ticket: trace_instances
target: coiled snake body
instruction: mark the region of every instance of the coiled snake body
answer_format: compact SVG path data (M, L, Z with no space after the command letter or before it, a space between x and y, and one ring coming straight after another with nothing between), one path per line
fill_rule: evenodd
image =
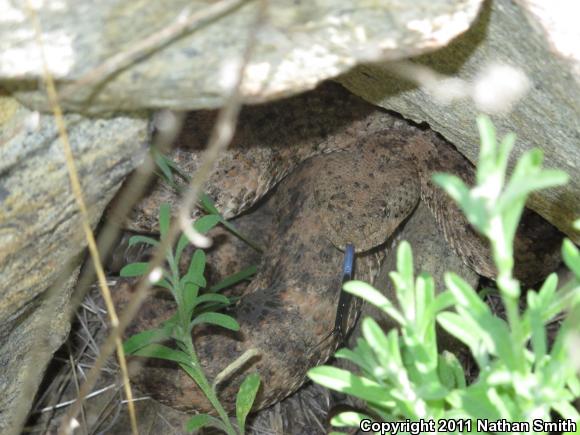
M235 215L279 183L272 203L274 235L262 259L258 273L235 308L235 315L241 326L239 334L213 328L201 328L194 332L195 344L200 360L210 379L250 348L258 349L261 355L221 385L220 397L229 409L233 409L237 389L248 372L257 370L263 380L255 409L262 408L282 399L301 386L308 368L327 360L338 344L338 334L333 334L342 279L341 268L346 243L353 243L357 252L356 278L372 282L377 269L378 250L422 199L427 203L447 240L467 264L483 275L493 276L494 272L485 243L472 230L455 205L432 185L430 178L433 171L452 172L468 182L472 182L472 168L468 161L449 145L431 133L421 131L386 113L373 108L335 86L328 85L312 93L268 106L251 108L242 113L240 127L231 149L208 184L209 191L226 215ZM140 387L164 403L179 409L209 410L209 405L193 381L173 364L152 359L135 379ZM516 248L519 258L520 276L531 282L545 271L527 265L536 260L531 244L540 242L554 232L544 227L527 231ZM184 170L193 171L198 163L198 153L192 141L205 141L204 127L214 115L203 112L194 115L194 132L186 132L189 149L179 148L173 155ZM160 201L174 201L168 190L158 190L144 201L132 221L133 229L154 230L154 218ZM152 298L135 321L130 332L155 325L170 315L174 308L164 299ZM359 304L351 304L347 313L347 329L353 326ZM115 297L121 305L131 296L129 290L119 289ZM540 262L546 268L553 267L557 259Z

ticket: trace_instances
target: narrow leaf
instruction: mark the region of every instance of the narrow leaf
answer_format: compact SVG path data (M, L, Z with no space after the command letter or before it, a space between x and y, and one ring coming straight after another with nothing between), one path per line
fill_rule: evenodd
M233 274L226 277L221 281L213 286L208 290L211 292L217 292L234 285L240 282L249 278L255 274L257 270L256 264L251 266L247 267L238 272Z
M207 426L215 427L226 432L227 430L224 424L218 419L210 415L206 414L199 414L192 417L186 422L185 426L186 432L192 432Z
M215 204L211 198L206 193L202 193L200 197L200 202L203 208L206 213L218 215L221 215L215 206Z
M331 419L331 425L338 427L358 427L360 423L363 419L370 419L370 417L362 413L351 411L346 411L338 414Z
M171 327L161 327L163 328L147 330L134 335L128 338L123 344L124 352L127 354L132 354L149 344L160 342L167 339L171 337L171 333L172 329Z
M457 389L455 388L463 389L466 387L466 383L464 371L462 365L454 354L445 350L439 357L438 372L441 383L450 390Z
M382 406L388 405L392 400L389 391L377 383L369 379L355 375L345 370L329 366L318 366L308 371L307 376L315 382L330 389L348 394Z
M202 234L206 233L217 225L221 221L221 216L212 214L206 215L201 217L194 222L194 226L195 230Z
M131 237L130 238L128 242L128 246L132 246L136 244L141 243L146 244L151 246L155 246L155 247L159 245L159 241L155 240L154 238L142 235L135 235Z
M160 207L159 214L159 221L161 240L165 239L169 231L170 224L171 212L170 205L166 203L162 203Z
M390 301L379 291L374 288L370 285L361 281L355 281L346 282L343 286L343 289L348 292L363 299L382 310L399 323L399 324L404 325L405 321L404 317L398 312Z
M232 317L228 315L220 313L207 312L199 314L191 323L191 327L202 324L211 324L223 327L224 328L235 331L238 331L240 327L237 321Z
M388 341L386 335L376 321L372 317L368 317L363 320L361 329L364 337L377 356L380 364L384 366L387 366L391 360L391 358L388 352Z
M123 267L120 272L120 277L132 277L141 276L145 274L148 270L149 264L144 262L138 262L136 263L131 263Z
M252 373L246 377L241 385L236 398L236 414L238 425L242 435L244 434L244 431L246 418L251 409L260 385L260 376L256 373Z
M465 344L470 348L482 340L477 329L474 330L472 323L455 313L449 312L443 312L437 316L437 321L445 330Z
M477 122L480 138L480 149L477 167L477 184L479 185L483 184L486 178L495 171L496 157L496 139L495 128L489 117L483 115L477 116Z
M475 314L481 315L489 312L489 308L481 299L470 285L464 280L456 274L447 272L444 277L445 283L448 289L453 295L458 305L468 308Z
M174 183L172 171L169 165L167 160L169 159L157 150L155 150L152 152L155 162L165 177L167 182L171 184Z
M534 308L530 307L527 311L530 320L531 330L531 342L534 353L534 359L537 361L541 361L547 353L547 340L546 333L542 319L541 312L540 314L541 307Z
M198 306L202 304L212 302L224 305L230 305L230 299L224 295L212 293L206 293L197 297L195 302L195 306Z
M189 240L185 234L182 234L179 238L175 252L175 260L176 264L179 264L180 260L184 250L187 246L189 244Z
M563 243L562 250L562 256L564 261L566 265L574 274L576 278L580 280L580 252L576 246L568 239L565 239Z
M135 351L133 355L145 357L155 358L173 361L184 364L189 365L191 364L191 360L189 359L188 355L183 352L179 351L157 343L152 343Z

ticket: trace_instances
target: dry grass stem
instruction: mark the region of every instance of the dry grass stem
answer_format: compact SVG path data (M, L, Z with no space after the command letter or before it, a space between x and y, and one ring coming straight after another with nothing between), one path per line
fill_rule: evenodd
M230 131L230 134L225 136L231 139L242 101L240 87L247 62L251 55L255 41L257 30L265 15L265 1L261 1L256 24L250 29L250 33L240 69L240 77L220 113L210 139L206 153L198 171L192 180L190 188L185 197L185 204L191 203L189 210L193 207L204 183L220 153L229 143L224 141L224 131ZM99 373L105 362L113 351L117 342L147 297L152 284L148 279L142 279L135 292L133 297L116 324L111 324L111 332L101 347L99 356L80 389L77 401L72 406L60 425L60 434L68 434L67 429L80 411L82 400L91 390L99 377ZM167 238L161 242L159 247L155 251L149 265L149 272L163 264L165 251L168 247L172 246L180 232L179 224L173 223L170 228Z
M52 109L62 145L72 190L80 212L81 223L92 260L94 264L102 294L108 310L111 323L114 327L118 324L118 320L102 264L94 235L91 227L89 214L80 182L62 111L60 105L54 81L49 71L47 58L45 53L40 22L36 12L29 3L28 6L35 30L37 42L40 50L43 66L43 77L50 105ZM127 399L132 400L132 394L128 376L127 367L121 339L117 337L115 345L123 378L123 382ZM134 435L138 434L135 410L133 404L129 403L132 431Z

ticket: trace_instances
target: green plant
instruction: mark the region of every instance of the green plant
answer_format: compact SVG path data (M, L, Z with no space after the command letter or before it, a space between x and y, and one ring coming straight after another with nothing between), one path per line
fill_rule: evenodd
M231 303L230 299L217 292L225 288L249 277L256 272L255 265L228 277L205 292L200 291L207 286L204 274L206 259L204 251L199 249L194 252L187 271L182 275L178 267L182 255L188 243L188 239L182 234L175 248L169 247L165 254L167 267L159 273L153 271L149 276L156 286L170 291L176 303L176 313L159 327L141 332L127 339L124 344L126 354L163 359L176 362L198 385L217 412L219 418L204 414L195 415L187 423L186 428L189 432L207 425L219 428L229 435L237 433L218 399L215 382L211 385L203 372L196 353L191 333L193 328L202 324L211 324L235 331L239 330L239 324L231 316L216 312ZM249 375L243 382L237 395L236 412L239 433L244 434L245 420L250 410L260 383L259 376L255 373ZM160 208L159 219L161 240L165 239L169 231L171 214L169 205L163 204ZM205 233L222 221L214 215L205 215L194 222L195 229L201 233ZM143 276L148 270L148 263L130 263L121 270L121 276L128 277ZM131 238L128 244L144 243L157 248L161 242L150 237L138 235ZM169 347L161 343L172 340L175 344L175 348ZM228 373L228 367L221 373ZM219 374L216 379L221 379Z
M343 289L378 307L398 323L401 331L392 330L386 334L371 317L362 321L362 334L353 350L341 348L335 356L354 362L359 368L359 374L328 366L315 367L307 375L324 386L363 399L367 407L365 412L346 411L333 418L332 425L346 427L375 422L374 431L416 432L419 422L429 425L420 431L444 431L458 433L477 431L504 432L503 428L477 425L504 419L508 422L525 422L531 426L510 427L519 431L547 432L553 428L541 423L551 421L551 410L570 422L580 423L580 414L571 404L580 394L580 385L577 370L567 352L566 337L577 333L580 315L580 253L571 241L565 240L562 250L563 259L574 275L573 280L556 291L558 280L555 274L549 276L538 291L530 290L526 293L527 307L522 314L517 310L521 284L513 277L513 239L527 196L532 191L562 184L568 179L562 171L542 169L542 153L538 149L527 152L519 160L506 183L507 161L516 137L509 135L497 146L494 127L486 117L477 119L482 139L475 186L471 189L455 176L440 173L433 178L459 205L473 226L489 240L498 273L497 283L507 315L507 322L495 316L471 286L453 272L445 275L446 290L436 296L432 278L425 274L414 277L411 247L405 242L400 244L397 254L397 270L389 275L395 287L400 309L370 285L357 281L346 282ZM478 378L468 385L461 364L454 355L447 352L437 353L436 322L470 349L479 369ZM548 349L545 325L567 308L571 311L561 325L551 349ZM446 310L453 305L455 311ZM570 425L560 430L570 430Z
M161 172L157 174L163 181L178 193L182 194L183 186L178 181L175 175L185 182L190 183L191 179L188 175L181 171L177 165L170 158L154 149L152 151L154 161ZM203 193L200 198L199 204L207 216L211 216L225 227L229 231L254 249L259 252L263 252L263 249L256 243L248 237L241 233L237 229L231 222L227 221L217 209L213 201L207 194Z

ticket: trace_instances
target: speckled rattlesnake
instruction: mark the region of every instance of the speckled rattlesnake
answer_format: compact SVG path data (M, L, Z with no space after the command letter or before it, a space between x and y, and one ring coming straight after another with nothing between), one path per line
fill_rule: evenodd
M341 250L347 242L353 242L357 250L357 278L372 281L376 268L377 250L415 208L420 198L425 201L435 217L446 239L467 264L483 275L492 277L494 272L485 243L475 234L454 204L431 184L430 176L433 171L453 172L469 183L472 179L472 166L455 149L430 132L423 132L384 112L377 110L334 85L326 85L313 92L269 105L248 108L242 112L238 131L231 147L208 183L208 192L227 216L237 215L279 183L274 197L269 201L275 235L262 259L258 273L235 308L235 314L241 326L240 334L209 328L195 331L195 347L210 379L248 348L258 348L262 355L226 382L220 392L222 400L231 410L239 384L249 370L259 370L263 385L255 407L262 408L287 396L301 385L309 368L327 359L335 349L338 340L331 333L334 326L340 287ZM145 370L135 378L139 386L164 403L179 409L207 410L208 403L190 378L172 363L149 361ZM553 230L532 216L538 224L523 229L516 248L520 277L531 282L555 266L557 258L551 254L538 262L532 245L553 239ZM199 161L199 144L204 144L213 115L210 111L193 114L173 156L184 171L193 172ZM141 231L155 231L158 203L177 201L171 190L160 187L141 203L129 226ZM132 332L155 325L172 313L171 303L162 298L151 298L131 328ZM122 306L130 297L129 287L125 286L116 290L115 298ZM352 307L349 318L352 327L357 307Z

